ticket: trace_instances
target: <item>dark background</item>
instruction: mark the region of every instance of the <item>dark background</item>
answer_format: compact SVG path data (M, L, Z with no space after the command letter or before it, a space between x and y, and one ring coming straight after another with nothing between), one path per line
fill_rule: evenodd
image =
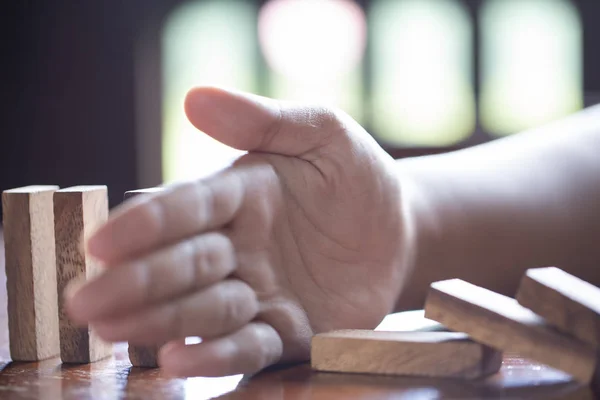
M160 64L159 30L164 18L181 0L76 1L72 0L30 1L6 1L0 8L0 27L3 39L0 72L2 78L0 132L0 190L32 184L55 184L64 187L79 184L107 184L112 207L120 201L124 191L160 182ZM584 86L586 94L600 94L600 0L581 0L575 2L580 9L584 32ZM148 58L143 76L149 94L147 108L156 111L142 121L136 115L136 76L135 59L141 55ZM387 149L396 157L446 149ZM481 2L477 0L465 1L472 13L477 28L476 12ZM136 138L141 129L152 140L140 147ZM592 96L587 99L587 105L600 101Z

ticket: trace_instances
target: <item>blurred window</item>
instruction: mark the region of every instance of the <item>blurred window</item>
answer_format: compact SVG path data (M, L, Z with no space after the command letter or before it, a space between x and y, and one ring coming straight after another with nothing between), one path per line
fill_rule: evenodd
M473 132L475 125L475 108L472 67L472 23L462 3L456 0L380 0L372 2L369 19L372 34L371 71L373 84L371 110L374 132L378 138L390 145L444 146L462 141Z
M182 105L186 93L191 87L204 84L225 86L277 98L340 107L360 122L387 148L418 147L442 147L463 143L475 133L483 140L520 131L552 120L583 108L582 57L582 26L577 8L568 0L481 0L473 5L480 29L476 33L471 15L462 0L370 0L364 9L355 0L271 0L264 2L240 0L192 0L184 2L170 13L163 27L163 179L170 181L204 176L226 165L241 153L197 132L186 119ZM475 89L474 33L478 34L479 88Z
M256 81L257 70L256 53L256 18L257 8L250 2L242 0L203 0L187 2L175 9L169 16L164 26L163 37L163 180L167 182L203 176L221 167L241 153L198 132L189 122L184 114L183 105L186 94L191 87L201 85L219 85L253 92L257 90Z
M481 9L482 67L481 119L484 130L497 135L505 135L534 127L574 112L583 107L582 50L582 29L578 11L569 0L487 0Z
M366 20L363 10L356 2L349 0L270 0L260 10L258 22L259 42L269 68L268 95L275 98L302 101L341 108L362 123L364 83L362 66L366 42Z

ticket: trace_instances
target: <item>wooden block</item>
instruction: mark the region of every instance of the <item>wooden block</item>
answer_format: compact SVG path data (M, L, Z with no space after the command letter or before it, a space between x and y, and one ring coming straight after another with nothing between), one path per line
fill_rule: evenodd
M474 379L494 373L500 369L502 361L502 353L470 340L466 334L453 332L395 332L360 330L340 330L313 336L311 347L311 364L313 369L323 371L415 376Z
M107 220L108 214L107 186L78 186L60 190L54 193L54 205L56 248L57 280L59 307L60 351L61 358L64 363L87 363L96 361L111 355L113 346L104 342L88 327L81 328L73 325L64 311L63 292L69 282L75 278L83 278L88 279L101 272L101 266L95 261L86 256L83 249L83 242L98 225Z
M138 346L130 344L128 350L129 358L132 365L136 367L154 368L159 366L158 365L157 357L160 346ZM154 187L156 188L151 188L128 191L124 193L124 200L126 200L137 195L157 193L164 189L160 187Z
M516 298L519 303L536 313L561 330L597 347L600 345L600 288L593 285L554 267L529 269L522 280Z
M561 333L554 329L539 316L518 304L516 300L457 279L432 283L425 307L425 316L441 323L450 329L467 333L472 339L500 350L514 352L524 357L532 359L568 373L580 382L589 383L593 376L596 363L595 351L591 346Z
M10 352L13 361L35 361L50 358L59 354L58 316L58 304L56 288L55 245L53 223L53 193L58 190L58 186L29 186L5 191L2 196L5 245L8 317Z
M150 368L154 368L158 367L158 351L160 350L160 346L138 346L130 344L128 350L129 358L132 366L137 367Z

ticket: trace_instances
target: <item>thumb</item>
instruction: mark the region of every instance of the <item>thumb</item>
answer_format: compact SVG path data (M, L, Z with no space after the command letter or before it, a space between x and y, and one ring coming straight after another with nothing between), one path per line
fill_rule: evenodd
M324 145L330 141L332 135L340 131L341 124L333 112L323 108L298 107L272 99L255 95L212 87L200 87L190 90L185 100L185 112L191 123L198 129L224 144L240 150L264 152L292 156L303 155Z

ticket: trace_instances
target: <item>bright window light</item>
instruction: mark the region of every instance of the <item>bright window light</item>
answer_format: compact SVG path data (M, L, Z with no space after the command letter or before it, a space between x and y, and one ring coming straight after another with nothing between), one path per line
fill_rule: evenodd
M577 9L568 0L487 0L482 10L482 85L481 114L482 124L485 130L497 135L506 135L537 126L576 111L583 106L582 71L582 29Z
M462 2L454 0L373 0L369 22L372 34L372 61L371 78L373 86L373 96L370 110L375 133L381 141L390 145L439 146L454 144L468 137L474 131L475 117L475 106L472 79L472 22Z
M272 69L269 79L270 95L277 98L315 103L342 108L359 120L362 112L362 63L366 42L366 21L363 10L352 0L271 0L262 7L259 16L259 37L260 45L268 65Z
M185 3L172 12L165 24L163 34L163 175L165 182L196 178L209 174L225 166L242 153L222 144L203 134L191 125L184 114L183 103L186 94L191 87L199 85L216 85L248 91L255 91L256 63L256 17L257 9L249 2L241 0L198 0Z

